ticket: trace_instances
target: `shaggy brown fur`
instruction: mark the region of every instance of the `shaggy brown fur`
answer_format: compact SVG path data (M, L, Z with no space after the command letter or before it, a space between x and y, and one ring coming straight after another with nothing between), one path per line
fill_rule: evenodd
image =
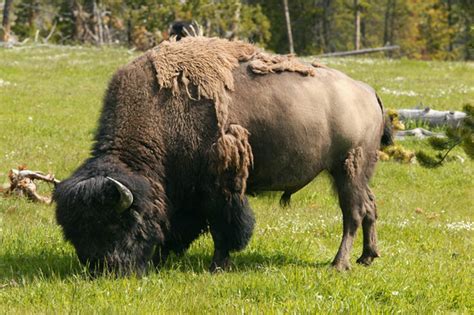
M228 99L227 90L233 91L234 87L234 81L232 72L241 62L250 60L258 51L253 45L240 41L230 41L218 38L194 37L188 37L178 41L165 41L148 53L157 73L157 77L160 87L170 89L175 97L184 87L189 98L194 100L203 97L214 102L220 136L215 145L214 151L216 155L214 167L218 170L219 177L223 178L226 171L231 171L235 177L234 184L229 187L230 182L221 180L222 189L226 192L233 191L239 187L238 191L243 196L248 175L248 168L251 164L252 158L251 148L248 142L248 131L240 126L227 124L228 108ZM189 84L196 87L197 95L191 95ZM176 96L176 101L180 101Z
M249 68L255 73L259 74L263 74L279 72L287 71L292 72L296 72L306 76L308 75L313 76L315 75L315 70L310 66L306 65L302 63L292 55L271 55L264 53L258 53L255 57L249 64Z
M316 68L326 68L328 67L316 60L312 62L311 65Z
M214 155L217 159L217 161L213 161L220 179L220 185L224 188L224 192L228 197L233 192L238 192L242 197L246 190L246 183L249 173L249 169L253 163L253 156L251 147L248 141L249 132L240 125L230 124L225 134L220 137L214 145L215 154ZM223 176L227 171L231 171L231 176L230 180Z
M345 160L344 167L347 173L350 177L352 179L354 179L358 177L360 172L362 168L361 161L363 161L363 152L361 146L356 148L349 151L347 159Z
M172 40L163 42L158 46L148 52L148 57L153 64L157 73L157 79L161 88L171 89L175 102L183 101L177 96L184 89L188 97L193 100L208 99L214 102L218 126L220 134L213 148L214 160L211 167L219 175L221 187L226 194L236 191L243 196L246 186L246 182L253 159L251 147L248 141L248 131L240 125L228 125L228 91L234 91L234 78L232 72L241 62L249 61L249 69L255 73L262 74L287 71L314 76L315 72L313 68L300 62L292 55L271 55L261 52L254 46L248 43L217 38L198 37L186 37L179 41ZM192 95L190 85L196 88L197 95ZM234 176L233 180L227 180L229 176Z
M249 61L257 52L257 48L250 44L239 41L230 41L218 38L194 37L188 37L178 41L165 41L153 49L148 53L150 59L154 65L157 72L157 77L160 87L172 89L173 94L177 94L180 89L180 83L186 89L190 98L195 98L199 99L202 97L215 101L217 106L222 106L217 102L221 102L226 89L233 90L233 81L232 70L238 66L239 61ZM192 96L189 92L189 83L197 87L197 96Z

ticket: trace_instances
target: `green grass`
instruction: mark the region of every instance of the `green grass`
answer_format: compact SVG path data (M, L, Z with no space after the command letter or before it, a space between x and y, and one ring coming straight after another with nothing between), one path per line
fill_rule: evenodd
M294 196L292 208L280 209L275 193L250 199L258 220L255 234L247 249L233 255L234 267L232 272L212 276L206 271L211 258L212 244L209 236L201 237L183 257L172 257L162 269L141 278L114 279L106 276L95 280L88 279L71 246L63 241L59 227L55 224L54 207L34 204L19 198L0 198L0 312L15 313L203 313L326 313L330 312L365 313L430 313L437 312L474 313L474 262L473 258L474 204L474 174L473 161L451 161L441 168L428 170L416 165L403 165L392 162L379 163L372 185L379 204L379 246L383 255L369 268L354 265L350 272L339 273L328 267L336 251L341 237L341 216L327 176L323 175ZM0 50L0 182L6 182L6 172L22 163L30 168L54 172L58 178L66 178L88 155L105 87L114 69L135 57L123 49L108 49L57 47L19 50ZM330 59L324 61L378 88L387 108L410 108L421 102L434 108L460 110L463 104L474 100L474 64L365 59ZM359 234L354 250L352 262L361 252L361 238ZM406 141L408 148L428 147L426 143ZM48 185L42 185L42 191L49 193ZM455 151L457 155L467 158L462 151Z

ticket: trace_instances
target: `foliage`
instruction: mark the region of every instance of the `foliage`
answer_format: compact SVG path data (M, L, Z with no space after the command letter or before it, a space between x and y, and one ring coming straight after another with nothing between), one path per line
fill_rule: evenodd
M401 51L396 53L388 53L389 55L400 54L411 58L424 59L440 59L444 60L461 59L469 60L473 58L472 51L474 40L471 29L474 7L465 0L431 0L427 1L413 0L359 0L361 13L361 35L362 47L376 47L388 44L401 46ZM353 43L354 23L354 9L352 0L292 0L290 4L290 10L295 48L299 54L312 54L335 51L342 51L354 49ZM268 44L268 48L281 53L288 51L287 38L283 15L282 0L255 0L249 2L261 4L264 12L270 19L272 36L271 40Z
M195 20L203 26L205 35L210 36L233 37L242 37L263 45L268 41L271 35L269 31L270 23L259 5L242 4L240 1L228 0L215 1L211 0L190 0L186 1L164 0L128 0L124 1L112 0L97 1L93 0L47 0L43 1L33 0L20 0L15 6L14 11L16 18L12 29L21 38L34 38L37 30L43 38L52 32L54 36L51 40L61 43L90 43L99 44L119 42L125 43L143 50L151 47L168 37L168 30L172 22L176 20Z
M417 165L402 165L390 162L379 163L371 185L377 198L379 243L382 256L369 268L357 266L350 272L338 273L328 267L339 243L342 228L341 213L328 178L324 174L292 198L292 208L280 209L275 194L250 198L258 220L255 234L248 248L233 255L234 271L211 276L206 270L212 255L212 241L209 236L201 237L182 257L172 257L164 267L141 278L116 279L106 276L91 280L80 266L72 247L64 241L55 220L54 207L34 204L22 199L0 197L0 303L2 313L12 314L51 313L270 313L474 313L472 265L474 251L472 237L474 226L472 190L474 183L474 160L463 163L450 163L441 168L428 170ZM114 70L137 56L123 48L69 47L31 47L27 49L0 50L0 174L2 182L9 168L25 163L32 169L51 171L60 179L66 178L88 156L106 85ZM328 64L377 87L383 100L387 107L402 108L413 104L417 97L425 98L432 108L458 110L461 104L474 98L474 90L463 91L462 86L474 86L474 79L463 63L420 62L408 60L383 60L348 58L327 60ZM361 234L355 243L353 263L361 251ZM390 92L395 91L416 91L415 97ZM413 149L421 144L407 141L405 147ZM449 97L440 97L432 91L447 91ZM51 188L43 185L43 193L49 193ZM464 153L455 148L457 154Z
M412 163L415 156L415 153L412 151L407 149L400 144L398 144L400 143L385 147L382 152L386 154L388 157L398 162L405 163Z
M49 42L66 43L86 43L101 44L122 43L142 49L146 49L167 38L170 24L176 20L195 20L203 26L205 35L247 39L275 52L284 53L289 51L282 0L148 0L15 0L13 11L13 31L20 39L36 37L38 31L39 38L44 38L51 34ZM473 27L474 7L470 0L358 0L361 19L361 48L379 47L388 44L401 46L401 51L387 52L389 56L406 56L410 58L429 60L433 59L448 60L472 60L474 43ZM299 55L307 55L354 49L354 0L291 0L289 5L295 50Z
M393 131L400 130L405 130L405 126L403 122L400 121L398 111L393 109L386 109L386 114L388 117L392 127L395 130Z
M429 140L430 145L434 150L439 151L434 157L421 150L416 153L418 161L425 167L436 167L441 166L443 162L451 151L457 146L461 146L470 159L474 159L474 106L467 104L463 106L463 110L467 115L461 126L457 128L448 128L446 132L446 138L432 137Z

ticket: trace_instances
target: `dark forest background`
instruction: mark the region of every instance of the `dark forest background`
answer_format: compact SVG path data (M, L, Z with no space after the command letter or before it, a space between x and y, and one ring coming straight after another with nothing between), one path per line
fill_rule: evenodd
M3 20L0 32L4 41L32 41L62 44L125 45L145 50L167 38L170 25L175 20L196 20L202 27L205 35L247 39L275 52L284 53L290 51L289 37L285 15L285 2L288 7L295 53L302 55L309 55L399 44L400 50L389 53L396 57L401 56L420 59L459 60L474 60L474 28L472 24L474 13L474 2L470 0L280 0L138 0L4 0L0 4Z

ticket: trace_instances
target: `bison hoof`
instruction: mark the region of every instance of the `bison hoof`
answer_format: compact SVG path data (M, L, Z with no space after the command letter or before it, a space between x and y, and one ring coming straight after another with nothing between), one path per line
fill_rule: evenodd
M220 267L215 264L211 264L211 266L209 268L209 272L213 274L222 273L226 271L221 267Z
M372 264L373 260L380 256L377 254L373 254L375 255L362 255L358 260L357 258L357 263L363 265L368 266Z
M333 261L332 263L332 267L336 269L338 271L346 271L351 269L351 265L350 265L349 261Z
M230 259L226 259L220 262L212 262L209 268L209 272L212 273L219 273L227 271L231 269L230 265Z

